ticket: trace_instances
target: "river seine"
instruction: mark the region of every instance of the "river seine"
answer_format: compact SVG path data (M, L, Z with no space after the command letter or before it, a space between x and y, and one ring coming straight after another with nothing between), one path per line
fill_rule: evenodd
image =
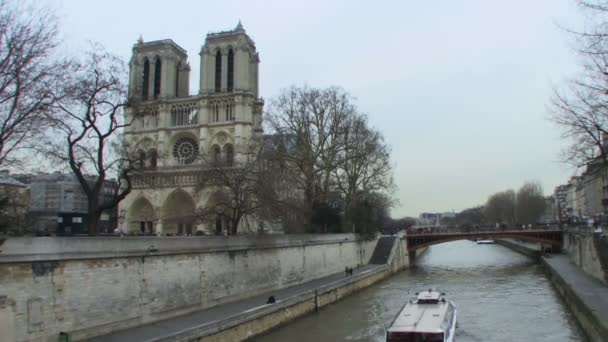
M479 245L470 241L458 241L434 246L418 259L416 268L407 270L341 301L256 339L261 342L296 341L384 341L386 328L407 300L415 297L415 293L432 287L446 293L447 298L455 302L458 310L458 326L456 336L457 342L468 341L585 341L584 334L544 274L540 266L527 258L499 245Z

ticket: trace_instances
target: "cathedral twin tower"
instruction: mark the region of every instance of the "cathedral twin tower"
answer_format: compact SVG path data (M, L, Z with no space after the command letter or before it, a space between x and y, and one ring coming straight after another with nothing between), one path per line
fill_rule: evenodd
M132 123L125 131L125 143L128 151L136 156L142 172L133 179L133 191L120 203L121 230L126 231L175 235L192 234L199 230L209 233L223 233L227 227L220 212L213 223L203 223L196 219L199 208L212 208L219 201L213 188L201 189L203 174L201 170L206 160L221 162L229 166L246 152L252 144L259 144L262 136L262 112L263 102L258 96L258 68L259 60L254 43L239 23L234 30L208 34L200 53L200 89L198 95L189 95L190 68L186 51L170 39L157 41L145 42L141 39L135 44L130 64L129 97L134 105L125 112L125 121Z

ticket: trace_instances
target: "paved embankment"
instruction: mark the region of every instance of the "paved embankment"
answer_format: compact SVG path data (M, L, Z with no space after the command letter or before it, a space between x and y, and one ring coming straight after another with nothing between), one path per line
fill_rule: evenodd
M266 331L333 302L361 288L366 287L390 275L390 269L388 265L367 265L354 270L352 276L346 276L344 272L332 275L280 290L268 292L254 297L195 312L155 323L133 328L94 338L90 340L95 342L144 341L190 341L194 339L209 341L243 340L260 334ZM270 296L274 296L276 302L272 304L265 304Z
M552 282L584 330L591 341L608 341L608 287L586 273L574 264L566 254L547 254L539 258L541 263L547 272ZM535 255L540 252L538 247L513 241L503 241L499 244L528 255Z

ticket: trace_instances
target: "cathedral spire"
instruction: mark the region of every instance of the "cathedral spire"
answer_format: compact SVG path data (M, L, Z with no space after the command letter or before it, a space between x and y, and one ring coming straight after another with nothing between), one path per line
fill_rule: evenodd
M242 24L240 18L238 22L238 23L234 30L235 31L245 31Z

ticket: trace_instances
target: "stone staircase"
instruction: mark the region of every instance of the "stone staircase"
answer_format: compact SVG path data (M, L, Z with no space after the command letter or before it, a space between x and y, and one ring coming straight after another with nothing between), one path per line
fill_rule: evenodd
M391 236L387 236L385 237L380 237L375 248L371 258L369 264L386 264L389 262L389 258L394 244L397 237Z

